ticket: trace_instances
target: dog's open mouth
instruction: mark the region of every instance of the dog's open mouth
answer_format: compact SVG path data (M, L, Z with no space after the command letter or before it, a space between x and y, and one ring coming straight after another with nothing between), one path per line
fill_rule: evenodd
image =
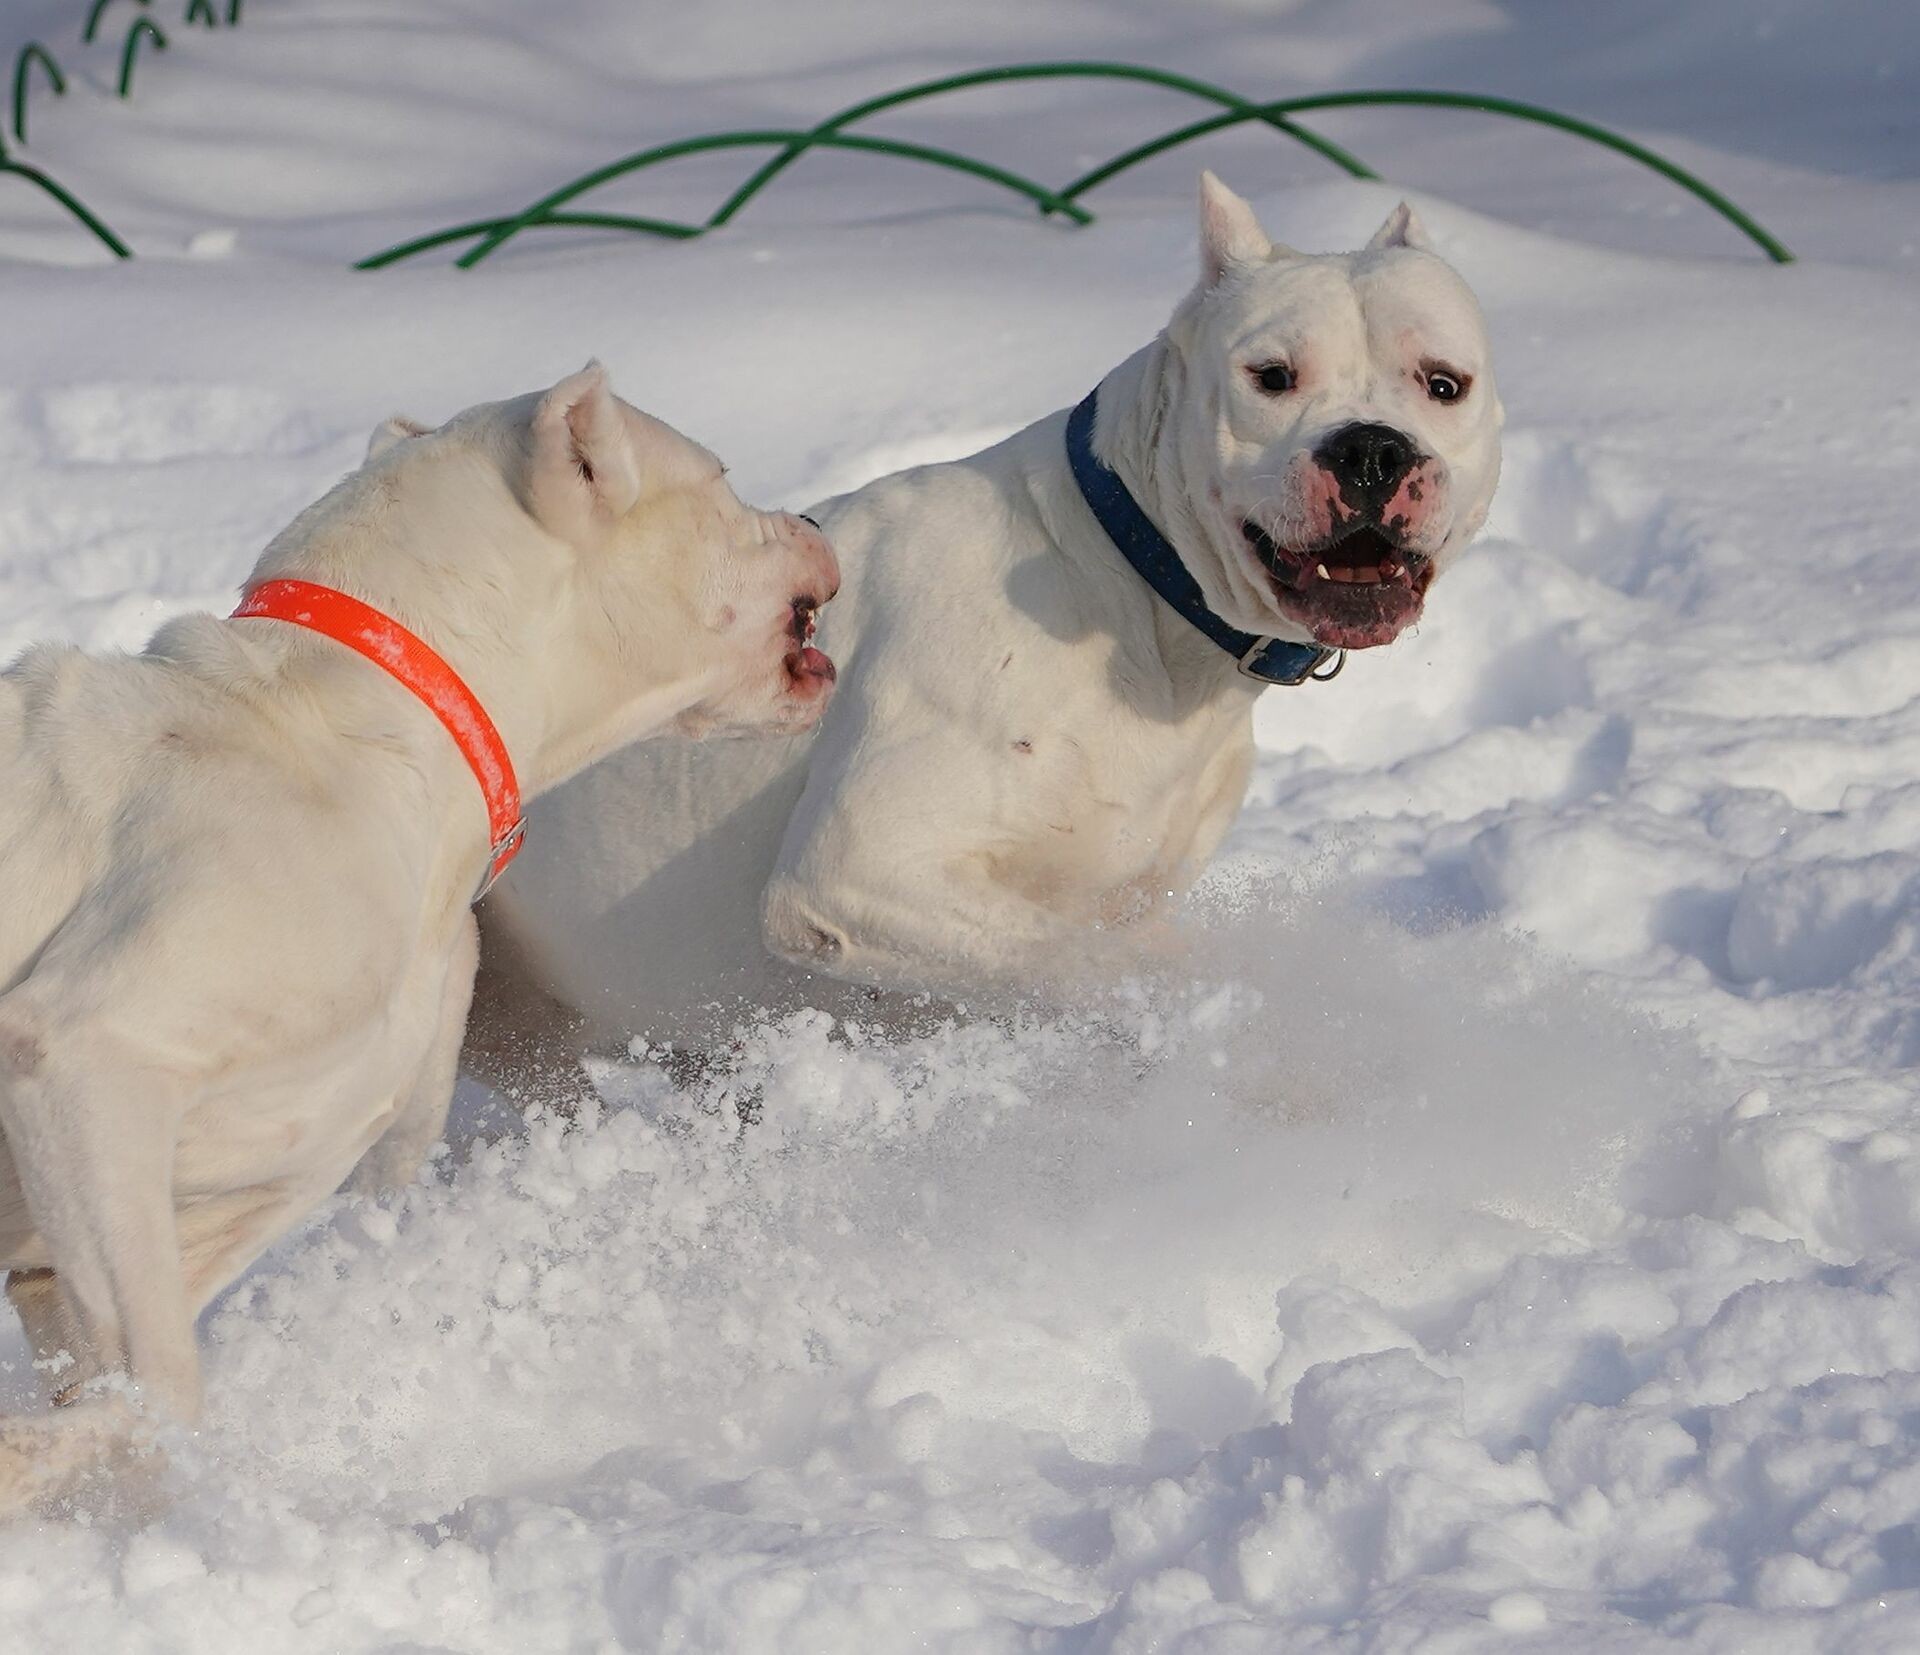
M1275 597L1283 612L1310 630L1316 642L1328 648L1361 649L1388 643L1418 616L1434 572L1430 558L1403 546L1377 525L1355 526L1316 548L1297 550L1281 546L1258 524L1250 520L1242 523L1242 535L1272 579Z
M803 645L809 644L816 633L820 601L810 595L802 594L792 598L788 635L797 643Z
M804 696L819 694L837 678L837 669L829 656L811 644L816 631L821 599L803 593L792 600L787 636L799 647L786 656L785 665L791 686L795 693Z

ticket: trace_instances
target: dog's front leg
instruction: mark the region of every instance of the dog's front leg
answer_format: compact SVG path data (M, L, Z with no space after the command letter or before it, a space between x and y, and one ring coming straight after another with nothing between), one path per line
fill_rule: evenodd
M777 869L763 901L763 938L771 951L793 964L871 986L954 995L1010 983L1061 986L1087 969L1091 940L1064 918L1004 884L977 857L923 858L902 854L899 845L872 846L873 855L800 859L798 866Z
M1006 791L973 743L934 739L820 755L792 819L762 903L763 940L775 955L806 968L877 987L957 994L1012 982L1030 986L1080 974L1086 964L1086 929L999 876L1001 867L1020 850L1020 831L995 817L996 798Z
M900 882L873 880L821 889L791 876L778 876L769 886L763 911L763 937L771 951L793 964L875 987L956 995L1011 983L1060 987L1083 974L1086 950L1074 947L1074 931L1051 912L979 872L960 868L922 867Z
M479 963L479 938L476 918L470 913L463 918L449 962L446 982L430 1049L413 1084L387 1131L366 1153L348 1180L348 1188L358 1193L374 1194L406 1185L416 1176L428 1150L442 1137L457 1079L460 1054Z

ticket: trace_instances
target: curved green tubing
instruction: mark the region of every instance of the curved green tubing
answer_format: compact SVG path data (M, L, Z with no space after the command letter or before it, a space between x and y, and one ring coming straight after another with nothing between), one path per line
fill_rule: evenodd
M0 142L0 175L20 176L55 200L118 259L132 258L131 250L110 228L64 187L40 169L12 159ZM66 80L54 56L37 42L28 42L17 55L14 69L12 123L16 139L24 143L28 72L36 61L42 66L57 96L66 93ZM138 42L144 35L153 38L156 50L166 50L168 37L145 15L136 20L123 43L118 92L123 99L129 95ZM82 31L83 44L95 41L103 16L113 0L93 0ZM217 22L213 0L189 0L185 20L190 24L200 18L210 27ZM227 21L230 26L240 21L242 0L228 0ZM626 227L637 228L642 221L635 220ZM150 6L150 0L137 0L139 5Z
M15 160L0 151L0 177L7 174L22 177L56 200L118 258L125 259L132 257L131 251L111 230L78 200L48 175L36 168Z
M28 73L34 62L41 64L56 95L65 95L66 80L58 64L49 51L38 42L28 42L21 49L16 59L12 92L12 123L16 140L26 143L26 123Z
M101 19L111 0L94 0L83 29L82 42L90 44L95 40ZM148 5L151 0L138 0L139 4Z
M848 107L818 124L807 138L796 142L762 165L707 221L710 228L723 225L809 147L814 136L836 132L857 119L908 103L979 85L1022 80L1061 78L1103 78L1133 80L1180 91L1238 110L1251 110L1257 107L1227 90L1194 78L1144 66L1092 61L1072 61L1003 66L922 82ZM1313 148L1356 178L1370 179L1379 176L1345 150L1281 117L1262 117L1271 125Z
M1498 97L1430 91L1359 91L1255 103L1203 81L1141 66L1096 62L1062 62L1003 66L916 84L851 106L804 131L721 133L646 149L579 177L517 213L419 237L360 260L356 268L375 269L470 235L480 238L456 263L470 269L523 230L551 224L591 222L683 240L726 223L810 147L848 148L895 154L979 176L1026 195L1047 213L1062 212L1085 225L1093 216L1076 206L1078 196L1150 157L1210 133L1259 120L1310 147L1357 178L1378 177L1353 155L1291 121L1290 116L1315 109L1401 105L1466 108L1557 128L1623 154L1681 186L1742 231L1777 263L1793 262L1790 251L1749 216L1702 180L1643 146L1597 125L1543 108ZM855 137L841 130L853 121L902 104L981 84L1048 78L1115 78L1155 84L1224 105L1222 112L1134 147L1054 193L1022 177L954 153L895 141ZM616 215L558 215L554 209L611 179L685 154L775 142L781 147L727 198L702 227L647 219L616 222Z
M854 121L900 105L983 84L1047 78L1104 78L1136 80L1181 91L1242 111L1258 107L1232 93L1194 78L1142 66L1095 62L1058 62L1007 66L965 73L920 83L852 105L807 130L791 134L777 154L764 163L707 219L706 229L724 225L782 171L813 146L837 147L842 128ZM1343 149L1277 116L1268 123L1314 149L1357 178L1373 179L1378 175ZM536 203L514 218L505 221L458 261L461 268L471 268L514 235L541 219L544 203ZM567 187L563 200L617 174L665 157L645 153L616 164L614 173L598 172Z
M133 72L139 41L144 37L152 38L157 51L167 50L168 40L163 31L148 18L143 17L136 20L129 30L124 42L121 55L118 95L123 100L131 94Z
M1047 212L1062 212L1083 224L1092 222L1092 215L1034 182L1000 168L946 150L895 140L848 134L774 129L725 133L671 143L644 150L598 168L536 202L517 217L502 220L456 262L462 268L470 268L510 238L568 200L611 179L682 155L712 150L796 142L893 155L972 174L1027 196Z
M703 233L703 226L659 219L610 214L558 212L544 215L526 227L534 229L553 227L590 227L619 229L674 239L692 239ZM498 218L479 220L441 230L398 245L359 261L353 268L364 270L378 269L430 249L495 230L510 221Z
M1697 177L1649 149L1597 125L1541 107L1493 96L1425 91L1368 91L1311 95L1264 104L1250 110L1229 111L1182 127L1117 156L1062 188L1058 193L1069 200L1150 158L1199 137L1258 118L1332 108L1367 106L1407 106L1461 108L1496 114L1569 132L1633 159L1696 196L1750 238L1776 263L1793 263L1792 253L1739 207Z
M117 257L123 259L131 257L131 251L114 233L82 203L55 180L38 168L14 159L0 141L0 177L12 175L23 179L51 197ZM36 44L28 44L17 57L15 71L15 131L24 142L24 110L23 93L27 68L31 61L42 61L52 78L57 91L64 91L64 82L50 54Z
M1586 139L1634 160L1689 192L1745 234L1776 263L1792 263L1792 252L1736 205L1699 178L1644 146L1590 122L1518 101L1493 96L1414 90L1329 93L1258 103L1194 78L1139 65L1069 61L1001 66L922 82L851 105L808 129L735 131L669 143L634 153L575 179L514 215L474 221L412 239L360 260L355 269L378 269L442 245L477 236L477 242L455 262L470 269L525 229L591 226L686 240L727 223L810 148L822 147L891 155L975 176L1030 198L1045 214L1062 214L1083 225L1094 221L1078 197L1154 156L1218 131L1256 120L1296 140L1359 179L1379 176L1343 148L1292 121L1294 115L1322 109L1389 106L1463 108L1543 125ZM886 109L978 85L1058 78L1129 80L1176 90L1223 106L1219 113L1160 135L1105 162L1057 191L989 163L933 146L847 133L845 126ZM568 201L614 178L692 153L762 145L778 147L702 224L620 214L559 211ZM119 258L131 257L130 250L78 200L42 171L12 160L0 145L0 171L24 177L57 200ZM24 142L26 75L37 60L59 94L66 89L58 64L38 43L28 43L16 59L13 98L15 136ZM165 51L168 37L144 15L131 26L121 52L119 96L129 97L139 40L145 35ZM111 0L93 0L82 37L91 42ZM213 23L212 0L189 0L189 21L198 9ZM242 0L229 0L228 23L238 23Z

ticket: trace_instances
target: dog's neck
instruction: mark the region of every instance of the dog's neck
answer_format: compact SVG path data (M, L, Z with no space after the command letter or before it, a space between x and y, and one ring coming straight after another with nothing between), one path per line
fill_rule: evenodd
M344 485L308 509L267 551L251 578L300 578L346 590L416 634L457 673L497 725L518 770L524 795L531 799L610 751L670 720L709 691L714 664L675 646L679 614L673 602L602 602L592 557L548 536L509 498L484 498L498 481L483 471L448 471L420 509L402 514L393 502ZM619 611L625 631L618 630L608 611Z
M1169 416L1184 391L1185 367L1162 335L1120 364L1100 383L1100 455L1192 572L1203 555L1205 531L1191 505L1192 495ZM1262 687L1239 672L1237 662L1157 597L1152 608L1157 645L1177 693L1186 701L1219 697L1250 704Z
M651 654L632 639L605 639L606 617L582 582L564 577L568 559L558 548L549 562L476 543L472 533L394 521L370 554L363 539L349 568L328 556L325 536L265 556L254 577L307 580L345 590L412 632L455 672L495 723L529 801L607 753L670 721L707 691L706 679L634 685L630 662ZM308 690L331 730L372 750L391 752L425 786L433 802L429 827L436 884L462 889L464 869L484 852L483 813L463 806L477 786L472 770L433 712L398 680L380 681L353 652L320 635L288 627L245 634L251 649L268 648L275 680ZM202 657L190 634L161 633L153 650L182 658Z

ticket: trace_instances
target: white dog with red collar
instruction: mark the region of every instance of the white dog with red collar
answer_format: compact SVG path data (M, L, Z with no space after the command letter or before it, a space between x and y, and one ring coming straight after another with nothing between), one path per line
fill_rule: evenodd
M1107 376L1079 422L1057 413L975 457L886 477L817 511L844 562L848 586L825 631L844 673L836 706L811 741L721 750L652 743L583 775L535 812L539 842L485 910L491 1000L526 1010L536 988L583 1018L571 1039L708 1042L745 1006L858 1005L829 979L951 995L1040 980L1085 961L1097 930L1150 914L1202 870L1239 808L1253 759L1252 707L1264 684L1331 672L1341 651L1383 647L1419 616L1428 591L1483 523L1498 477L1501 410L1477 303L1402 205L1359 253L1310 257L1270 243L1247 204L1209 176L1202 190L1200 278L1162 335ZM1341 685L1278 692L1338 695Z
M371 1186L408 1179L444 1125L478 956L472 898L517 848L518 804L627 742L666 727L794 732L812 726L830 699L833 665L809 643L815 614L839 583L832 551L811 524L743 506L713 455L614 397L596 365L545 392L468 410L437 430L393 420L376 432L366 461L270 545L236 617L174 620L138 656L106 658L42 646L0 674L0 1263L14 1271L7 1286L64 1411L0 1423L0 1511L59 1488L128 1439L143 1403L185 1422L201 1405L194 1317L217 1292L350 1175Z

